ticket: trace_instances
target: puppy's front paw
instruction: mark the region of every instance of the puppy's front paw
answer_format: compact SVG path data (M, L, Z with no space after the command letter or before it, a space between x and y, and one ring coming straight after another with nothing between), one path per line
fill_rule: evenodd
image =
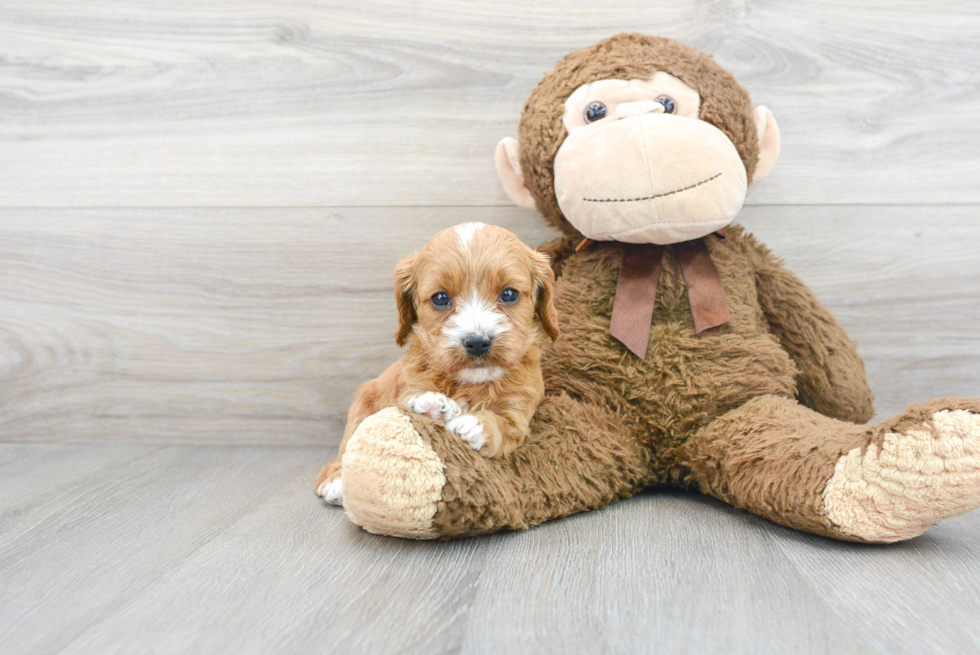
M408 399L408 408L415 413L424 415L433 420L446 422L462 414L462 410L457 402L441 393L433 392L426 392Z
M447 429L461 437L469 445L476 450L480 450L483 446L486 440L483 428L479 420L476 416L469 414L462 414L446 422Z
M317 494L321 497L328 503L341 506L343 505L343 493L342 480L338 477L328 482L324 482L317 488Z

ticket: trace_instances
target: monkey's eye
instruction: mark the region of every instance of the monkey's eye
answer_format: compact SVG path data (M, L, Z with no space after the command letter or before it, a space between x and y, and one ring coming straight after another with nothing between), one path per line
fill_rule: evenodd
M519 298L519 292L511 288L505 288L500 295L500 301L505 304L511 304L516 303Z
M607 109L603 102L595 101L587 106L584 112L584 117L586 122L589 123L605 118L607 114Z
M447 293L443 292L436 292L431 298L431 303L437 308L443 309L449 307L451 303L450 297Z
M664 113L669 114L673 114L675 111L675 103L673 99L668 96L664 95L660 95L654 101L663 105L664 109Z

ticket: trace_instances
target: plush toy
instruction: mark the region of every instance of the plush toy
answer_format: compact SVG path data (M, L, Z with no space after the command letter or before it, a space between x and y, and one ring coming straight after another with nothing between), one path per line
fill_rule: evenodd
M736 507L796 529L845 540L888 543L920 535L936 522L980 506L980 400L953 397L911 406L900 416L869 427L873 400L856 346L811 291L760 243L731 222L741 208L748 184L769 173L780 151L777 124L766 107L752 107L748 93L708 55L669 39L623 33L565 57L532 93L522 114L518 140L503 139L495 160L507 194L523 207L533 207L568 236L540 247L552 257L561 336L542 361L547 396L535 414L527 443L504 459L486 459L442 425L400 407L389 407L366 419L350 439L343 460L344 507L350 519L370 532L412 538L448 538L531 527L544 521L603 506L655 485L700 490Z

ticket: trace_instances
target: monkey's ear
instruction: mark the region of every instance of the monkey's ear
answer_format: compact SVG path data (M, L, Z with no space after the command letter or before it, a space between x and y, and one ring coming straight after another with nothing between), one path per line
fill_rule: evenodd
M759 140L759 158L751 181L754 183L763 180L771 171L780 155L780 136L776 121L769 109L762 104L753 109L753 116L757 129Z
M394 336L398 347L404 346L412 330L414 324L417 320L417 315L414 307L415 275L415 266L418 254L412 254L405 258L397 265L393 276L394 286L394 293L398 315L398 326Z
M523 175L520 165L519 143L515 138L505 137L498 143L495 154L495 164L498 175L508 196L516 205L528 209L535 209L534 200L524 183Z

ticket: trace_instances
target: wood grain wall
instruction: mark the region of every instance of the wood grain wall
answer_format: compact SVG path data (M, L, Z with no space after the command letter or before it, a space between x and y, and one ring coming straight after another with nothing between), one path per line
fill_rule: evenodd
M514 135L521 106L533 86L562 54L624 29L676 37L712 53L775 113L781 128L784 153L772 176L751 190L741 221L788 261L844 323L864 353L881 415L936 395L980 393L980 6L958 2L625 2L608 11L593 3L224 1L153 3L146 0L87 2L7 0L0 6L0 440L323 444L337 441L354 388L397 357L389 276L394 263L440 228L470 219L502 224L533 245L553 234L534 213L509 207L493 173L492 150L501 136Z

